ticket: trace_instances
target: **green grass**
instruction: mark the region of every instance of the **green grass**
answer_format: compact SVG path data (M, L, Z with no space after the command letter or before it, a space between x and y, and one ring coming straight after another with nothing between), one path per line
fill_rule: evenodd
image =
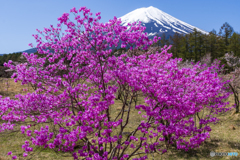
M168 152L163 155L153 154L148 156L150 160L159 160L163 159L170 160L182 160L186 159L191 160L195 160L216 159L214 160L223 159L239 159L240 156L236 157L210 157L210 151L221 152L236 152L240 154L240 137L239 139L240 131L240 114L233 114L234 109L229 112L217 115L220 120L218 124L215 125L211 124L212 131L210 133L211 138L198 148L190 150L188 152L177 150L173 147L168 150ZM22 157L23 151L21 147L25 140L27 140L25 136L18 132L13 133L9 132L0 133L0 160L7 160L12 158L7 155L8 151L13 151L13 155L16 155ZM46 149L39 147L34 149L34 155L33 159L40 160L63 160L73 159L70 154L59 152L55 152L50 149ZM144 119L139 115L137 110L132 109L128 126L123 132L129 132L139 124ZM9 96L14 99L14 95L18 93L25 94L22 89L28 86L21 86L19 81L16 85L11 78L10 81L10 87L8 90L8 94L4 94L3 93L4 97ZM118 100L116 100L114 105L110 108L111 115L111 119L115 118L115 117L120 110L122 103ZM228 100L230 101L230 105L234 103L233 95ZM144 103L144 99L139 99L138 103ZM37 129L42 126L39 125L35 127ZM118 130L114 130L114 134L118 132ZM233 130L231 126L235 126ZM131 152L131 148L127 151ZM31 91L31 88L27 88ZM137 134L140 136L140 133Z

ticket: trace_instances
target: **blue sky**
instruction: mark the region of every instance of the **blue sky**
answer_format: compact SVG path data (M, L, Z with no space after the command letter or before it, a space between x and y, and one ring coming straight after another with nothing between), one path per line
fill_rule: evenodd
M120 17L138 8L153 6L171 15L176 18L206 31L210 31L214 29L218 32L223 23L228 22L233 27L235 31L240 33L240 0L166 0L90 0L0 0L0 54L7 53L17 52L26 50L30 48L27 44L31 43L36 44L32 34L36 34L36 28L41 30L45 27L49 27L52 23L55 27L58 22L57 18L61 16L64 12L69 13L70 9L74 7L78 9L82 6L85 6L90 9L92 13L101 12L101 16L102 18L100 22L107 22L115 16Z

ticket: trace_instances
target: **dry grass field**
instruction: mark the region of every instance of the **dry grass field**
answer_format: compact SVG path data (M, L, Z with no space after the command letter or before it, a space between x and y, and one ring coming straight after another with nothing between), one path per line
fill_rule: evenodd
M234 109L226 113L221 114L217 116L220 120L218 124L214 125L211 125L212 130L210 133L211 138L206 141L200 148L194 149L187 152L182 151L171 148L168 152L161 156L156 154L150 155L148 159L157 160L165 159L168 160L180 160L189 159L189 160L196 159L198 160L213 159L217 160L222 159L230 159L234 160L240 159L240 155L235 157L210 157L210 151L221 152L236 152L240 154L240 137L239 139L240 131L240 114L235 114ZM13 154L22 157L23 151L21 147L25 140L25 136L18 132L11 133L5 132L7 133L0 133L0 160L7 160L12 158L7 155L8 151L13 151ZM16 83L12 79L8 79L9 86L7 88L6 81L0 81L0 94L4 97L8 97L13 98L17 94L26 94L27 92L22 90L26 88L31 92L33 91L29 85L21 86L20 82ZM56 153L48 149L39 148L35 148L34 151L33 159L40 160L72 160L71 155L59 152L60 153ZM133 111L130 117L130 122L127 129L123 132L128 132L134 127L142 120L142 116L138 115L137 111ZM117 111L121 108L120 101L116 101L114 105L110 109L111 113L111 117L115 117ZM230 101L230 105L234 103L233 95L228 100ZM138 103L143 103L143 99L139 99Z

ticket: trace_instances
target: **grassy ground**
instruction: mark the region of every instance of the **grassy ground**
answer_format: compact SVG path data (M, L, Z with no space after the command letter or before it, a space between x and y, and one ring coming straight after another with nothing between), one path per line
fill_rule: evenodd
M187 152L180 151L172 148L165 154L161 156L156 154L152 155L149 155L149 159L159 160L162 159L170 160L171 159L177 160L192 159L198 159L202 160L209 159L240 159L240 155L236 157L210 157L210 151L221 152L236 152L240 154L240 138L239 139L240 131L240 114L233 114L234 110L228 112L217 116L217 117L221 119L219 123L215 125L211 125L212 130L210 133L211 138L206 141L200 148L194 149ZM25 140L25 136L17 132L13 133L7 132L0 135L0 160L5 160L10 159L10 156L7 156L8 151L13 151L14 155L22 157L23 151L21 147ZM22 89L27 88L30 92L34 91L28 86L21 86L20 82L14 83L12 79L8 79L9 88L7 88L4 81L0 81L0 86L5 86L0 89L0 94L4 96L4 97L8 96L12 98L18 93L23 94L28 93ZM53 160L57 159L62 160L62 159L66 160L71 159L71 155L62 153L56 153L48 149L36 148L35 151L35 155L32 159L41 160ZM128 128L123 132L128 132L138 124L143 118L137 114L137 111L133 111L131 115L130 114L131 119ZM114 117L121 107L120 106L120 101L116 101L114 105L111 108L111 117ZM234 100L232 96L228 100L233 104ZM143 101L142 99L137 103L142 103Z

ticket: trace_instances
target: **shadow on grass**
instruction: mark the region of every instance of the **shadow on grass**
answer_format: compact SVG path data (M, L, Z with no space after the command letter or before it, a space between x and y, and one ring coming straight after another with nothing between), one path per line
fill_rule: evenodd
M216 160L221 159L226 159L225 155L220 157L218 156L211 157L210 154L211 151L215 151L215 148L219 147L220 144L224 142L218 139L212 139L209 141L204 142L200 148L195 149L191 149L186 152L187 151L182 150L178 150L175 148L171 148L171 153L173 154L169 155L170 160L171 159L197 159L195 160L202 159L212 159ZM240 142L228 142L229 146L233 149L235 149L239 150L240 148ZM228 159L233 160L239 160L239 156L231 156L233 157L228 157ZM239 152L238 154L240 154Z
M240 127L240 119L236 119L238 120L235 120L235 124L239 127Z
M3 97L9 97L11 95L10 92L5 92L7 91L3 92L5 91L0 91L0 95Z
M173 154L169 155L172 158L179 159L177 158L186 159L203 159L201 158L208 159L220 159L216 157L216 158L210 156L210 152L212 151L219 146L219 144L220 140L216 139L212 139L212 140L204 142L200 148L190 149L188 151L182 150L178 150L175 148L171 148L171 152L169 152Z
M62 155L67 155L67 157L72 155L70 154L62 151L58 151L58 150L56 147L54 150L49 148L39 147L35 147L34 153L35 152L45 152L54 153ZM77 141L75 146L74 148L74 152L76 152L84 146L84 142L82 140L78 140L80 141Z
M237 149L240 150L240 143L238 142L228 142L229 146L233 149ZM240 154L240 153L239 152L239 154Z
M30 159L35 159L39 155L43 153L50 153L52 156L52 158L59 159L59 157L66 158L72 158L72 155L68 153L60 151L55 150L55 151L49 148L39 147L35 147L33 152L29 155Z

